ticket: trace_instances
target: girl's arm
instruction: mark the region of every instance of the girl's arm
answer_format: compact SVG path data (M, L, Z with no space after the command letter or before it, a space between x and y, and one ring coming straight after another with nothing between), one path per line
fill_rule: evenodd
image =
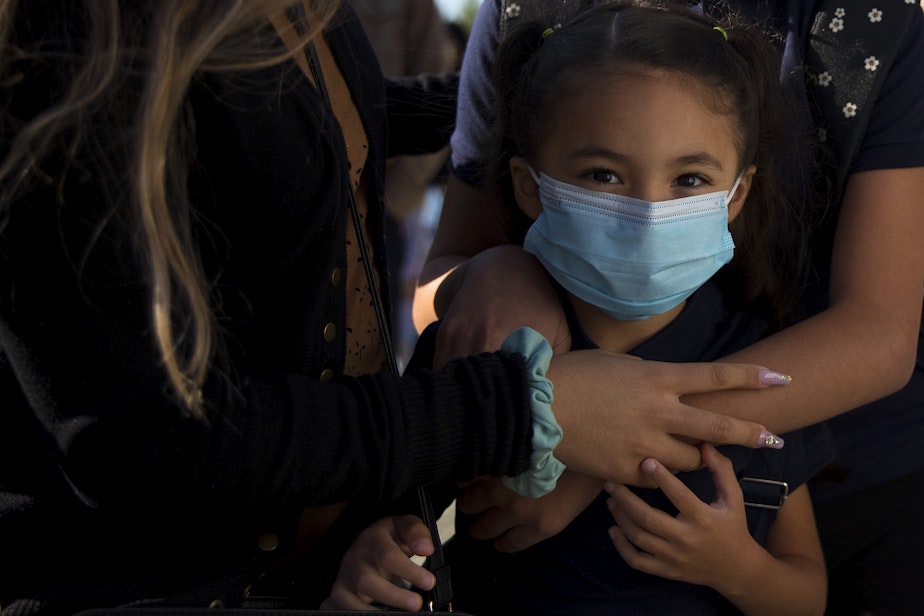
M791 493L783 507L779 511L773 525L765 548L752 554L753 560L742 570L749 573L750 580L742 580L739 587L715 587L745 614L822 614L825 608L827 585L827 578L823 554L815 523L814 514L807 486L803 485ZM765 588L766 580L772 581L772 588Z
M608 503L618 525L609 530L616 548L630 566L648 574L713 587L748 616L779 616L820 615L824 612L827 586L824 562L807 489L803 487L794 491L778 513L765 548L755 542L748 531L743 497L730 461L708 444L701 447L704 464L712 471L717 496L712 503L704 503L664 466L653 459L646 460L642 466L680 511L676 517L651 507L622 485L607 484L606 489L612 496Z

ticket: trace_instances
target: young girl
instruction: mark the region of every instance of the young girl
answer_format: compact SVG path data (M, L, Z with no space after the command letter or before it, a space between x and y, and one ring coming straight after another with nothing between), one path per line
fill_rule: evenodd
M798 238L802 227L778 192L776 137L782 108L773 51L762 33L736 24L717 25L686 10L610 4L592 9L560 27L529 21L510 33L498 53L496 76L500 125L496 183L522 224L524 248L537 256L560 289L572 337L571 349L597 348L664 361L709 361L751 344L781 322L791 303L775 259L776 238ZM831 459L824 431L809 429L787 435L783 451L701 447L704 469L675 476L654 458L641 465L661 489L635 489L585 478L600 494L563 532L528 549L506 555L471 535L468 516L460 515L447 551L452 568L456 608L470 613L579 614L822 614L827 580L805 482ZM400 518L383 521L359 539L345 560L332 597L346 604L348 594L404 607L410 592L384 586L376 571L429 586L429 579L396 552L414 553L420 527ZM588 422L608 409L591 408Z

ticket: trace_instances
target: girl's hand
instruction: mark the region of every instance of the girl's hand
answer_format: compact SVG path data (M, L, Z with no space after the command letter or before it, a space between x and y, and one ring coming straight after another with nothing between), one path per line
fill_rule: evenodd
M600 494L603 484L601 480L566 470L559 479L555 490L540 498L530 498L518 495L503 485L501 479L487 478L478 480L464 487L457 498L457 506L461 512L481 515L470 524L469 532L474 538L483 540L495 538L495 548L501 552L515 552L525 549L557 534L567 526Z
M431 589L436 582L432 572L410 560L410 556L429 556L434 550L428 527L416 515L386 517L374 523L360 533L344 556L330 595L320 606L325 609L360 610L373 610L373 603L408 611L415 612L422 608L422 599L420 595L398 584L401 580L425 590Z
M736 575L736 555L741 556L753 548L759 548L748 531L742 494L730 461L708 443L700 446L703 461L712 473L716 489L716 500L710 504L703 502L663 465L650 458L643 462L642 467L678 509L679 514L675 517L648 505L623 485L607 483L605 488L612 497L607 503L618 525L611 528L609 532L616 549L629 565L640 571L666 578L715 587L718 580L728 579Z

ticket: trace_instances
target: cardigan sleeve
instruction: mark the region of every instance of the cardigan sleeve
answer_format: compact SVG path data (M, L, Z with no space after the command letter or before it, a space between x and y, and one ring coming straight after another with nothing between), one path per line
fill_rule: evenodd
M455 125L456 101L458 92L459 74L454 71L438 74L423 74L415 76L387 79L386 84L387 108L389 127L389 156L435 152L448 145Z
M82 298L77 283L44 266L18 268L15 284L5 284L0 313L4 411L0 418L3 466L0 470L0 485L20 485L22 493L33 494L57 487L56 497L89 509L134 512L147 509L175 518L217 509L250 519L279 509L351 499L387 500L420 483L519 473L529 464L531 418L522 356L499 352L455 360L438 372L419 370L400 376L382 373L322 381L293 373L216 375L205 390L209 419L198 418L183 410L171 395L156 355L144 304L123 289L92 295L92 304ZM0 266L8 283L8 261Z

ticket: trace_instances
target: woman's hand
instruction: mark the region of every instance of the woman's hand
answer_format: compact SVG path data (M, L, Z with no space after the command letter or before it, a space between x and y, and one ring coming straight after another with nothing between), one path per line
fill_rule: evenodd
M436 582L432 572L410 560L410 556L429 556L434 549L429 529L418 517L410 515L385 518L373 523L359 534L345 554L329 597L320 606L325 609L362 610L374 609L373 603L408 611L415 612L422 608L422 599L420 595L400 585L401 580L424 590L430 590Z
M757 389L788 382L787 377L756 366L712 362L676 364L648 361L598 350L569 352L553 357L547 375L554 387L552 410L565 435L553 454L573 471L625 484L651 487L655 485L652 475L641 470L641 462L653 457L673 471L694 470L700 466L699 443L734 444L750 447L782 446L762 425L732 418L684 404L680 399L683 394L732 389Z

